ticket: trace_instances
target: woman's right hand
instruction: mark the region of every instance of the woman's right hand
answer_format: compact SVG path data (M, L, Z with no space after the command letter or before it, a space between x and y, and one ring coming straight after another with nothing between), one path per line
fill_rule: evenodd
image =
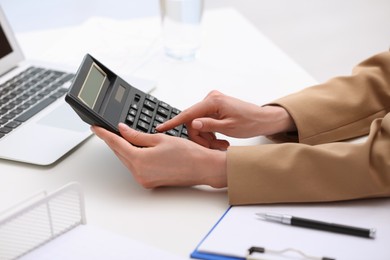
M175 117L158 126L156 130L160 132L164 132L177 126L182 124L186 124L189 133L190 139L206 147L217 149L227 149L229 143L225 140L216 140L214 132L222 133L227 136L239 138L246 138L263 135L270 135L281 132L294 130L295 126L291 117L284 108L277 106L260 106L240 100L236 98L225 95L217 91L213 91L208 94L204 100L183 111Z

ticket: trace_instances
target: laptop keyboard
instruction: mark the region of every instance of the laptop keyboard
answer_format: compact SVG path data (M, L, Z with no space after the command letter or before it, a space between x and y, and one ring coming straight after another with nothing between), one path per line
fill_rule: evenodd
M0 139L12 131L30 118L61 97L67 92L67 87L64 86L65 83L73 79L74 75L68 73L47 69L36 67L30 67L25 70L4 83L0 85Z

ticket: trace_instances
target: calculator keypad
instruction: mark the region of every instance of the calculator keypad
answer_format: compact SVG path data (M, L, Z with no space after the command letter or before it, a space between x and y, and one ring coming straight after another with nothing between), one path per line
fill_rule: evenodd
M134 96L127 115L125 123L131 127L139 131L147 133L156 133L155 127L160 124L172 118L180 113L180 110L172 107L166 103L159 100L153 96L148 94L143 97L136 93ZM180 125L164 133L169 135L174 136L180 137L188 139L188 133L186 128L184 125Z

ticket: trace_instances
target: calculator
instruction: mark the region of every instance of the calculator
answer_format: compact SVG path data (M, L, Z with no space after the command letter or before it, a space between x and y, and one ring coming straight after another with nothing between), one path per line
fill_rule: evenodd
M155 127L179 114L181 111L160 100L155 97L140 90L128 83L105 66L89 54L86 54L65 97L66 102L73 108L83 121L91 125L97 125L106 129L119 135L118 124L121 122L136 130L146 133L156 133ZM170 135L188 139L188 133L185 125L181 125L164 133Z

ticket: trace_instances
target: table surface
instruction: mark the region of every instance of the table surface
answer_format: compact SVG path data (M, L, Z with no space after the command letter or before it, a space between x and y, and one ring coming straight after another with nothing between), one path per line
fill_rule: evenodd
M46 167L37 166L2 160L0 162L0 209L4 209L40 190L51 191L71 181L78 181L83 187L86 200L87 223L94 225L134 238L156 247L187 258L191 252L228 207L227 189L214 189L204 186L177 188L173 187L148 190L137 184L128 171L101 140L93 136L53 165ZM241 15L233 9L221 9L219 10L206 10L203 22L202 47L196 60L191 62L181 62L172 60L164 56L161 46L157 42L152 56L143 66L131 72L132 75L151 79L158 83L153 95L181 109L185 108L200 100L211 90L217 89L227 94L259 104L263 104L283 95L316 83L314 79L279 49ZM144 25L146 29L157 28L159 21L153 0L139 6L132 1L114 1L117 6L126 5L133 14L126 18L123 12L114 17L111 6L104 14L103 1L94 1L94 8L88 9L88 5L83 2L82 11L76 8L76 0L63 9L64 13L51 23L45 22L43 18L31 19L22 16L23 12L17 9L18 1L0 1L9 17L21 42L22 49L28 50L27 57L41 55L36 49L28 47L35 32L73 26L78 26L91 17L103 16L123 22L134 22ZM58 7L45 1L30 1L36 3L23 8L24 12L44 8L51 14L58 12ZM230 140L235 145L254 144L268 142L263 138L255 138L247 140Z

